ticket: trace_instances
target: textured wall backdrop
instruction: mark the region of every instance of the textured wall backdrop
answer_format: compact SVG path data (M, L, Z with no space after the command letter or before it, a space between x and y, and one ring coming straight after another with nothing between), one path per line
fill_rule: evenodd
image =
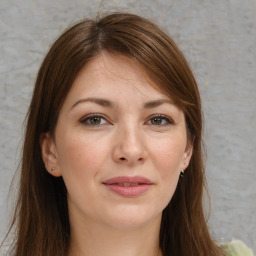
M99 7L101 1L79 0L40 0L0 0L0 163L0 240L6 232L9 214L7 205L11 206L12 198L7 200L8 189L13 175L18 164L22 142L22 125L29 102L36 74L43 57L53 41L66 27L79 19L96 14L98 10L115 10L130 11L147 17L155 21L168 31L184 52L190 63L198 81L202 96L205 116L205 142L208 154L206 164L209 189L212 198L210 225L216 240L230 241L233 237L241 239L256 252L256 134L256 74L256 0L169 0L105 0L103 6Z

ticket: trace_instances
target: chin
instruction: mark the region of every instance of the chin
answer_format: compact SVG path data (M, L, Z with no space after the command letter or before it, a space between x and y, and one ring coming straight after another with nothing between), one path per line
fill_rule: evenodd
M110 212L110 216L107 217L105 214L104 218L106 223L114 228L121 229L133 229L143 227L144 225L148 225L151 222L161 221L162 211L160 211L150 212L150 211L145 209L145 210L140 209L140 207L134 207L128 206L130 207L125 206L127 207L122 207L123 209L119 211L114 211Z

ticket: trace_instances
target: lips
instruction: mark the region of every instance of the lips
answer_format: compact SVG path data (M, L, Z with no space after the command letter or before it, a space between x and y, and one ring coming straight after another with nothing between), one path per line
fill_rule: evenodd
M119 176L121 177L116 177L106 180L102 183L104 185L111 191L121 196L126 197L137 197L143 194L149 190L153 185L153 182L146 178L141 176L127 177L129 176Z

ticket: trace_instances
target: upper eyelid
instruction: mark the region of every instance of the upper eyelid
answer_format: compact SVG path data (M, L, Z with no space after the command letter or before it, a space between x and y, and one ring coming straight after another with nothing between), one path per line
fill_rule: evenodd
M170 120L170 122L174 123L173 117L172 119L170 116L163 114L152 114L154 115L150 115L148 118L148 120L153 119L151 118L157 117L164 118Z
M99 113L91 113L93 114L88 114L79 119L80 122L82 122L91 117L99 117L104 119L108 122L110 122L108 118L104 115Z

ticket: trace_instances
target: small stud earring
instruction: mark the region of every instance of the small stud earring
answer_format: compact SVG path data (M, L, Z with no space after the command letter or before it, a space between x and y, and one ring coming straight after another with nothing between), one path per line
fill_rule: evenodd
M52 173L55 169L55 167L52 167L51 169Z
M183 178L185 171L183 169L180 173L180 177Z

